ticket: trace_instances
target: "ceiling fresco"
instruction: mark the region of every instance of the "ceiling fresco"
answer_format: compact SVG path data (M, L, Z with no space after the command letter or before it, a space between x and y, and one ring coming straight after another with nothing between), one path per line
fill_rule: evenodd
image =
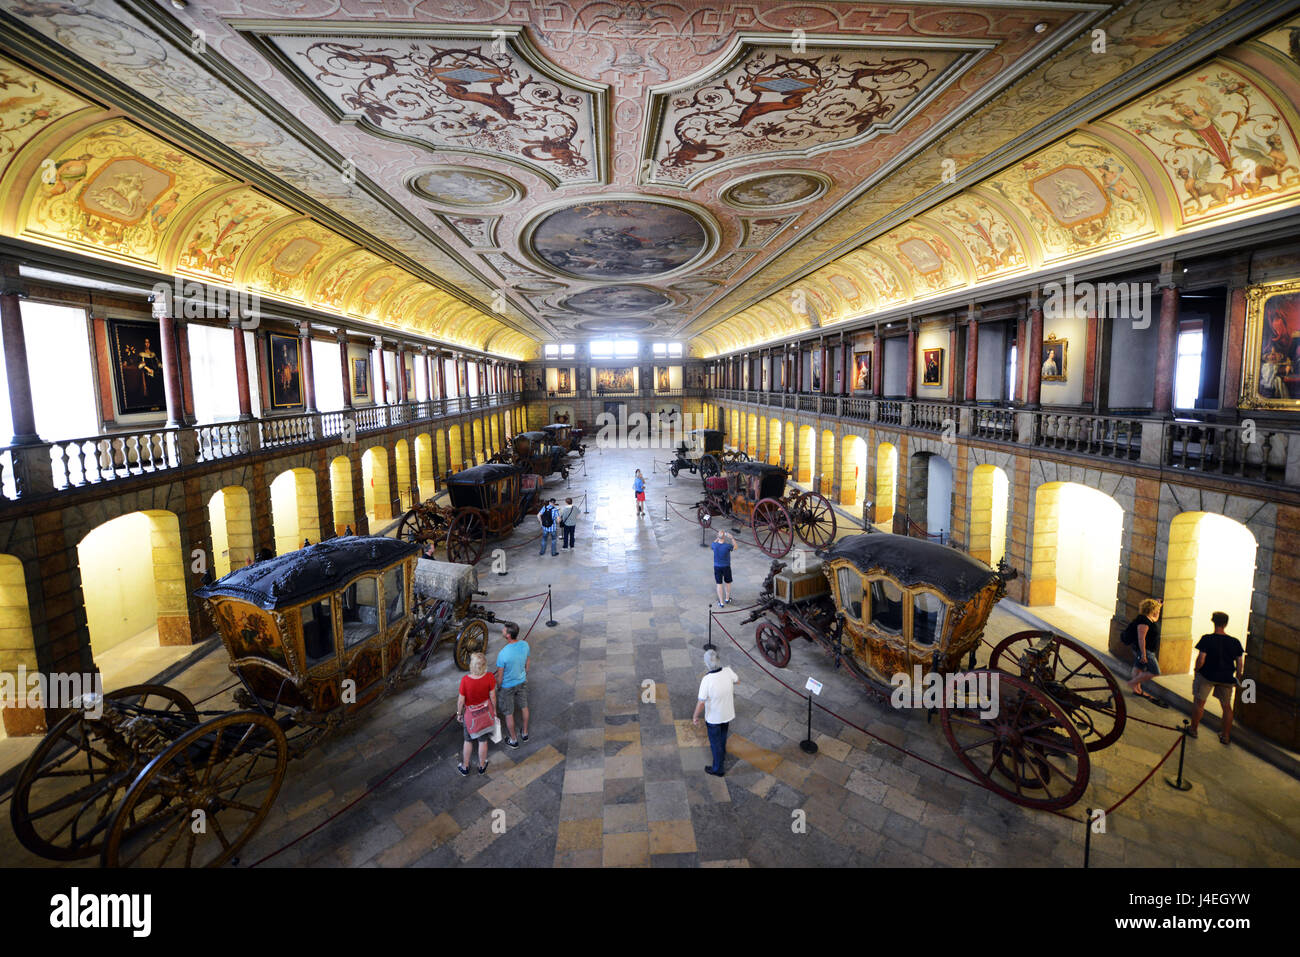
M534 356L542 339L626 332L687 338L695 355L714 354L846 319L1296 203L1300 184L1296 19L1268 22L1250 0L970 3L755 2L733 7L700 0L556 0L544 7L484 0L373 4L364 0L210 0L176 9L164 0L5 0L0 65L0 229L8 235L220 283L249 285L272 297L510 355ZM1100 95L1109 106L1085 116L1074 111ZM1141 71L1169 62L1155 81Z

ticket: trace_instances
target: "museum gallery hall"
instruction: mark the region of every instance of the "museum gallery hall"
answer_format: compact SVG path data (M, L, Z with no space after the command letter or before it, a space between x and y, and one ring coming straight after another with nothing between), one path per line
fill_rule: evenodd
M399 0L4 0L0 12L0 800L0 865L23 867L1112 867L1297 867L1300 857L1300 2L1293 0L750 2Z

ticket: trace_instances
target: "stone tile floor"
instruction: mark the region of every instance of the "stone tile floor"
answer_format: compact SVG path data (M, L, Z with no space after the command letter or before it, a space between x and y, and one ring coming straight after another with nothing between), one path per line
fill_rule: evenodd
M284 847L377 785L365 799L263 866L947 866L1079 866L1082 862L1085 807L1108 807L1138 783L1174 740L1176 733L1131 721L1120 743L1095 756L1089 790L1067 819L1019 807L890 747L817 710L812 719L818 754L805 755L806 703L756 666L715 626L714 640L740 678L725 779L706 776L707 738L691 724L712 595L711 553L701 547L699 526L665 511L664 499L689 504L699 498L699 478L651 472L651 460L666 452L592 451L571 479L573 497L589 495L574 551L538 557L536 542L508 550L504 576L480 564L481 585L493 600L533 594L553 585L555 628L546 628L544 612L530 635L531 738L518 750L493 745L487 774L462 778L455 769L462 738L454 722L413 755L453 712L460 673L442 650L417 683L373 707L355 724L293 763L272 812L240 857L245 866ZM1224 748L1211 732L1188 744L1186 774L1195 787L1183 794L1164 784L1177 768L1171 759L1114 814L1092 842L1093 867L1300 865L1300 783L1237 747ZM962 771L935 718L871 704L855 681L833 669L821 648L800 641L782 678L799 688L810 674L826 683L819 703L887 741L906 746L945 769ZM197 699L230 682L220 649L173 682ZM768 562L756 548L741 546L734 559L736 608L754 599ZM44 864L19 848L7 826L0 834L0 864ZM649 479L648 516L637 519L630 481L639 466ZM991 642L1025 627L1020 620L996 608L986 633ZM489 606L528 627L542 602ZM1162 723L1179 723L1176 714L1130 699L1135 714ZM741 615L725 615L718 620L750 651L754 626L737 627ZM531 518L506 543L517 546L536 534ZM547 492L564 502L565 484L554 479ZM489 660L501 645L494 625ZM204 705L223 708L228 694Z

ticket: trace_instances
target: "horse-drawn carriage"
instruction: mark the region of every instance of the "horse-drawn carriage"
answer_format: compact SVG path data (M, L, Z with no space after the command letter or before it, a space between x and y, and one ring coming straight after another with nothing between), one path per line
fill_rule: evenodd
M912 691L904 701L932 702L940 711L944 733L961 762L983 784L1017 804L1054 810L1072 805L1084 793L1090 776L1090 754L1118 740L1126 720L1125 700L1111 672L1087 648L1051 632L1021 631L993 646L986 669L973 668L988 617L1015 573L1002 564L996 570L947 546L904 536L876 533L847 537L818 552L822 559L797 573L774 561L760 596L760 606L744 622L760 620L755 635L758 650L769 663L782 669L789 663L793 639L803 638L820 644L879 700L888 701L904 687ZM930 697L915 695L924 686L936 690Z
M585 446L580 442L584 431L565 423L553 423L541 429L550 437L551 443L559 447L566 455L576 452L581 457L585 457Z
M472 565L478 561L489 541L504 538L527 515L534 511L539 481L537 476L513 465L489 463L447 475L448 505L439 505L433 500L418 504L403 515L398 526L397 536L405 541L436 548L445 544L448 561Z
M722 474L704 477L705 498L696 504L697 520L701 525L711 524L719 516L748 522L752 528L756 544L770 557L781 558L789 552L796 537L814 549L826 546L834 540L837 529L837 519L829 501L817 492L787 491L788 472L782 467L763 463L733 461L721 465Z
M692 475L698 471L703 477L717 476L727 464L749 461L749 456L742 450L729 450L724 447L724 433L718 430L706 429L695 429L685 434L683 442L675 451L675 458L668 468L675 478L681 470L688 470Z
M84 697L47 733L20 773L9 814L18 840L31 851L49 859L72 860L98 856L104 866L220 866L230 862L263 822L281 786L288 762L423 669L436 646L454 640L456 664L467 668L471 653L487 650L487 623L496 617L473 603L478 581L474 568L419 559L416 546L390 538L346 537L321 543L240 569L195 592L218 629L240 685L234 696L237 711L200 711L182 692L164 685L140 685Z
M509 446L493 456L492 462L516 465L527 473L534 474L544 479L557 472L567 480L569 470L567 460L569 450L558 445L552 435L546 431L537 430L520 433L512 438Z

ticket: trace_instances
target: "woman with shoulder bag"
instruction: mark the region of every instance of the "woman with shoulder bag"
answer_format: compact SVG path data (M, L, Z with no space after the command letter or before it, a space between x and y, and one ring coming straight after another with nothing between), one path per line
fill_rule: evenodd
M458 720L463 724L464 738L462 761L457 768L462 776L468 776L473 742L478 741L478 772L483 775L487 768L487 757L489 736L495 727L497 707L496 703L495 674L487 671L485 654L475 653L471 656L469 673L461 678L456 711Z

